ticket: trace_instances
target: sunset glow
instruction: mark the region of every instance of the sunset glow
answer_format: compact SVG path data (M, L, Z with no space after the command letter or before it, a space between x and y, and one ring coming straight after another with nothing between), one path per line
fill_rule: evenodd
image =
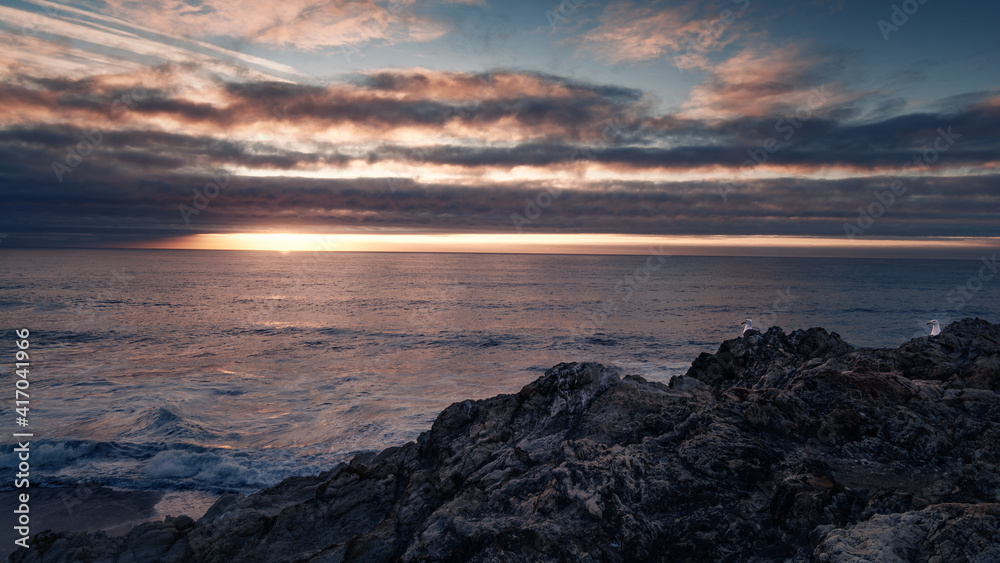
M8 560L277 561L542 561L997 560L1000 422L1000 5L998 0L240 0L0 0L0 306L8 320L8 475L16 475L4 537L19 536Z
M292 233L334 233L332 248L349 251L642 253L641 246L657 240L681 253L859 255L912 256L921 249L941 257L951 248L972 252L1000 236L1000 83L1000 64L991 23L1000 17L998 4L926 6L903 28L888 32L874 23L891 16L890 6L840 0L725 2L578 3L549 18L550 7L525 1L317 2L224 1L135 3L116 0L68 5L42 0L0 1L0 75L0 153L6 159L0 173L8 216L4 246L309 250L314 244Z
M933 252L962 252L974 257L978 253L1000 249L1000 238L967 238L949 237L915 240L910 239L846 241L832 238L767 236L677 236L598 234L487 234L465 233L413 234L375 234L233 233L229 234L201 234L135 245L131 248L202 250L233 250L299 252L445 252L478 253L577 254L603 254L642 255L652 253L686 255L810 255L820 250L848 255L864 255L872 251L885 250L892 251L907 250Z

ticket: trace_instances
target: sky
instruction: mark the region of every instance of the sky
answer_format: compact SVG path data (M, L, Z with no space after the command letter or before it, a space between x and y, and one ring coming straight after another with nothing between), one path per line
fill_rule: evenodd
M0 234L1 247L245 248L249 249L642 253L660 244L677 253L978 258L1000 247L1000 6L988 1L736 0L655 2L564 0L560 3L478 0L298 0L4 1L0 1L0 181L4 212Z

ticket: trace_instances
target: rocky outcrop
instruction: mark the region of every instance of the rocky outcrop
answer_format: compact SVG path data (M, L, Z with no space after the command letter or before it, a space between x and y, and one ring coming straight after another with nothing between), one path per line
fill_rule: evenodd
M295 478L250 496L225 496L197 522L185 517L141 525L119 539L98 534L42 533L34 539L32 550L15 553L13 561L704 561L1000 561L1000 346L1000 326L968 318L947 327L940 336L917 338L896 349L855 349L825 330L750 332L697 359L687 374L666 386L596 364L559 364L516 394L453 404L415 442L362 456L315 477Z

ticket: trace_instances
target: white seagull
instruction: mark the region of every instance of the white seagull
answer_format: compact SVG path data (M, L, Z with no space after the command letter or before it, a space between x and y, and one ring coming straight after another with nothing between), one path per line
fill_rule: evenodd
M933 326L931 331L930 336L935 336L939 335L941 331L940 324L938 320L931 320L925 324Z
M748 318L744 321L740 323L740 324L744 326L741 336L747 332L747 331L752 329L752 320Z

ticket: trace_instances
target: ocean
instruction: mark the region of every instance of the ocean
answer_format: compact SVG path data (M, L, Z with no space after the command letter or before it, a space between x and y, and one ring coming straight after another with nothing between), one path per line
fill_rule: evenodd
M221 251L0 249L0 305L4 328L3 377L12 396L16 329L30 329L30 430L33 434L31 481L49 488L93 484L126 490L184 491L212 497L223 492L250 492L293 475L316 474L357 453L412 441L452 402L515 392L558 362L595 360L662 383L685 371L700 352L714 352L722 341L740 335L740 322L749 316L757 329L825 327L857 346L895 346L930 331L925 322L935 317L944 323L971 315L1000 322L1000 280L982 261L693 257L464 254L304 253ZM14 412L8 411L0 468L9 477L17 467L13 452ZM3 479L0 490L12 490L13 479Z

